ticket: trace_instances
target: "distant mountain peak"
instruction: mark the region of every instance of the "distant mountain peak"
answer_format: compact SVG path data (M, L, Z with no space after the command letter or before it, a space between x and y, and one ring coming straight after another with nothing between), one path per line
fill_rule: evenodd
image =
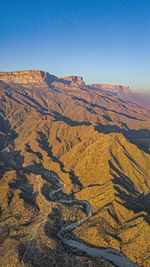
M108 84L88 84L88 86L99 90L110 91L108 92L114 93L118 95L119 94L131 94L131 90L130 90L129 86L116 85Z

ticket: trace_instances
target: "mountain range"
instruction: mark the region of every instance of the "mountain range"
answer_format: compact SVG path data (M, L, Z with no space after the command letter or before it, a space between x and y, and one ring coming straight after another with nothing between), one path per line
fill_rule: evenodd
M117 264L108 257L92 257L86 252L63 243L62 238L73 240L91 248L107 250L109 248L115 249L113 258L118 251L128 259L140 266L150 266L150 144L150 98L141 94L133 93L128 86L96 84L86 84L81 76L57 77L43 71L18 71L14 72L0 72L0 209L0 266L66 266L133 266ZM85 219L87 215L86 201L91 206L90 217L85 222L70 230L63 231L61 239L58 238L58 233L62 228Z

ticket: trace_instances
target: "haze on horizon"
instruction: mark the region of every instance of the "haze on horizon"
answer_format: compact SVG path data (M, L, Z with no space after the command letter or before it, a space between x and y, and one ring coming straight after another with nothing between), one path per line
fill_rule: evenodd
M0 18L1 17L0 31L1 33L0 52L1 51L0 71L13 71L18 70L37 69L46 71L57 76L81 75L86 83L99 83L129 85L132 90L137 91L150 92L150 77L149 73L150 67L150 36L149 32L150 26L150 0L136 0L131 1L127 0L117 1L119 0L83 1L65 1L61 0L55 1L42 0L32 1L27 0L22 2L17 0L13 1L1 2Z

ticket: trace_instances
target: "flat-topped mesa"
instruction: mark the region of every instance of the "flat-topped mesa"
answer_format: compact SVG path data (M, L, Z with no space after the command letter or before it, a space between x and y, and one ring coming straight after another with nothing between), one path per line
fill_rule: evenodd
M51 75L47 72L42 71L38 70L25 70L27 71L23 71L5 72L0 72L0 80L2 80L4 82L9 83L26 84L37 84L45 82L47 83L52 82L58 79L57 78L57 77L53 75Z
M130 94L131 92L130 88L129 87L129 86L116 85L104 84L88 84L88 86L93 87L93 88L102 90L111 92L117 94Z
M66 77L59 77L60 81L64 82L69 85L74 86L79 86L80 87L85 86L85 84L82 77L80 76L70 76Z

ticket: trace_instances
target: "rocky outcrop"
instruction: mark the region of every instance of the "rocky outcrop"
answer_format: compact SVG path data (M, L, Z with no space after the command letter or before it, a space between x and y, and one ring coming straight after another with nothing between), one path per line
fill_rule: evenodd
M25 71L4 72L0 72L0 80L6 83L24 84L27 85L32 84L37 85L45 83L49 84L55 81L61 83L68 84L66 85L81 87L85 86L85 84L82 77L80 76L79 76L59 77L59 78L44 71L36 70L27 70Z
M50 83L48 82L52 82L58 79L57 78L57 77L46 72L38 70L27 70L25 71L4 72L0 72L0 80L1 80L7 83L27 84L37 84L45 82Z
M82 77L80 76L69 76L67 77L59 77L60 81L67 83L68 85L75 86L82 86L80 87L85 86L85 84Z

